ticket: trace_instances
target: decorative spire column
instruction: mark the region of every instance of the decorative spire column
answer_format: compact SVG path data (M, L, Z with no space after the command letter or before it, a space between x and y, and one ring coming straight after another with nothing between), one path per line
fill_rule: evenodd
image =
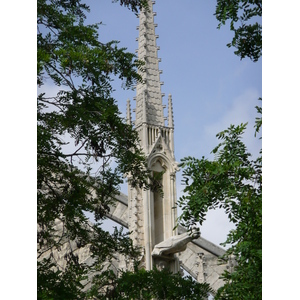
M131 100L127 99L126 115L126 120L128 125L131 125L132 123L131 112L131 108L130 101Z
M142 266L149 270L153 269L154 264L158 267L166 267L175 272L179 272L179 265L178 260L174 254L179 251L180 247L174 247L178 250L162 251L158 251L156 247L162 243L173 243L173 241L178 241L177 231L174 229L177 216L176 203L176 172L178 169L174 154L174 127L172 98L169 94L168 103L168 117L165 118L163 110L167 105L163 105L161 89L162 82L160 80L159 59L157 53L159 48L156 44L157 35L155 35L155 28L154 19L153 4L156 2L148 0L149 8L146 10L142 10L139 16L139 26L136 28L139 30L138 45L138 59L145 61L145 72L141 73L144 82L137 84L136 91L135 128L139 135L140 141L140 145L146 155L148 162L148 167L152 172L153 176L158 178L162 187L162 192L145 190L131 187L129 178L128 200L129 210L129 229L132 233L131 236L135 245L139 246L144 250L142 262ZM131 121L130 104L128 101L127 106L127 120ZM165 120L168 120L168 126L165 126Z

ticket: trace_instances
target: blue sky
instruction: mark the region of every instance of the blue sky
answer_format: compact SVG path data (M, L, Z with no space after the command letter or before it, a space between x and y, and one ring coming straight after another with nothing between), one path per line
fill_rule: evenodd
M216 1L192 0L157 0L154 9L157 13L155 20L158 25L156 32L160 37L157 42L161 49L158 55L163 59L159 66L163 71L161 77L165 84L161 91L173 94L175 125L175 149L177 162L185 155L206 156L217 142L215 134L237 118L254 120L256 100L247 101L244 95L261 95L261 60L255 64L247 60L241 61L226 46L232 36L227 27L217 31L217 22L213 15ZM278 237L284 237L285 241L294 241L299 224L299 211L297 207L299 179L297 173L300 167L298 138L300 125L298 104L299 96L300 45L298 36L299 22L299 1L291 0L283 5L281 1L264 1L263 6L263 113L264 119L263 160L264 186L263 190L264 240L264 294L268 298L293 298L298 284L297 276L278 277L278 273L292 273L299 264L292 255L286 256L282 264L276 266L276 272L272 272L274 267L274 259L278 259L278 253L286 253L286 242L276 243L276 253L273 246ZM36 275L36 202L29 199L36 199L36 101L36 62L36 3L25 1L3 1L2 10L7 13L1 18L3 47L1 46L3 99L2 103L1 134L3 143L2 152L3 188L2 211L14 213L14 221L9 213L2 218L2 238L7 244L17 246L3 248L3 257L10 256L22 267L19 271L22 296L28 292L35 296L36 290L32 280ZM106 40L117 39L132 52L137 46L136 42L138 19L128 10L109 0L89 0L93 5L91 14L94 20L106 22L100 37ZM224 240L223 221L212 218L206 230L202 229L202 236L216 242ZM252 124L246 141L252 152L260 148L252 139ZM7 277L17 276L9 261L4 267ZM120 92L119 97L123 112L127 97L132 98L128 93ZM23 250L26 256L26 261L19 254L19 243L26 246ZM177 177L178 195L180 190L180 173ZM8 223L11 230L6 230ZM13 282L8 280L6 286ZM29 282L23 278L31 278ZM29 277L28 269L32 270Z
M248 130L245 135L245 141L251 153L257 155L261 147L261 142L258 138L254 138L254 122L256 115L255 105L262 105L257 99L262 96L262 69L261 58L255 64L247 58L241 61L234 53L234 49L225 45L231 41L233 34L226 25L219 30L217 28L218 22L213 14L215 9L216 1L182 0L157 0L153 10L157 13L154 20L158 25L156 32L159 37L156 45L160 47L158 55L162 60L158 66L163 72L160 78L164 83L162 90L165 95L163 102L167 105L167 95L172 94L174 112L175 132L175 157L178 162L185 156L205 157L211 157L210 152L218 142L216 134L225 129L231 124L238 124L249 121ZM136 40L139 21L132 12L116 3L112 3L108 0L101 1L87 1L91 8L91 12L87 18L92 22L103 22L99 29L99 40L106 42L113 40L120 40L120 46L127 48L132 53L139 46ZM203 237L217 244L224 241L231 226L222 212L215 211L208 213L208 217L201 229ZM121 84L118 80L115 84L116 90L114 94L125 117L126 109L126 99L130 98L133 109L136 102L131 100L135 95L135 91L125 91L120 88ZM177 196L182 196L181 171L177 175ZM126 184L121 189L127 194Z

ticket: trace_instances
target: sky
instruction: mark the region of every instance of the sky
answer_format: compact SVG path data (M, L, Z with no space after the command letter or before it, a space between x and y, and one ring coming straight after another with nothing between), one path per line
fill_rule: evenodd
M254 138L254 121L257 116L255 106L262 103L257 99L262 96L262 63L261 58L255 63L247 58L242 60L234 54L234 49L225 45L231 41L233 34L227 25L217 29L218 23L214 15L215 7L215 1L181 0L157 0L153 7L155 14L154 22L159 25L156 28L157 44L160 48L158 55L161 60L158 68L164 72L160 75L160 79L163 83L161 90L166 95L163 99L163 104L167 104L167 95L172 93L175 129L174 137L175 141L175 156L177 163L186 156L214 158L209 152L219 143L215 134L226 129L231 124L250 123L243 139L250 151L256 158L261 148L261 140ZM138 47L137 41L139 20L130 10L108 0L88 1L91 11L88 17L89 22L102 22L99 28L99 39L104 42L118 39L120 47L125 47L130 52L134 52ZM201 236L218 245L226 240L226 235L233 226L228 221L223 211L212 211L207 214L207 219L201 228ZM113 96L117 100L124 117L126 116L126 100L130 98L132 109L135 104L132 98L136 95L135 91L121 89L121 82L116 81L114 85L115 89ZM183 194L182 171L178 171L177 176L177 199ZM127 194L127 184L122 186L122 192Z
M161 91L173 94L175 127L175 151L177 162L185 155L206 156L216 144L215 131L221 130L239 117L243 121L245 115L254 120L256 100L245 101L244 95L261 95L261 81L263 81L263 116L264 120L263 159L263 255L264 279L263 294L266 299L293 299L297 293L298 277L290 275L300 266L294 255L286 255L288 246L297 243L299 223L299 180L298 171L300 167L298 138L300 125L298 104L299 96L300 45L299 40L299 1L287 0L283 6L281 1L263 1L263 60L255 64L247 60L240 61L226 45L231 39L232 35L227 27L217 31L217 22L213 16L215 1L187 0L157 0L154 9L157 13L154 21L159 24L155 32L161 36L157 41L160 47L159 56L163 59L159 66L163 71L161 77L165 84ZM2 188L2 201L1 236L7 247L1 247L1 257L14 257L5 260L3 265L6 276L4 294L11 295L13 289L15 297L36 293L36 104L36 1L3 1L1 10L5 12L0 20L3 45L0 50L2 75L1 80L2 94L0 128L2 143L1 152ZM96 21L105 21L100 37L107 40L116 39L131 52L138 47L136 43L138 19L128 10L108 0L89 0L93 5L91 14ZM214 218L207 234L202 227L202 236L218 242L222 237L215 240L214 236L225 232ZM133 99L131 94L123 92L119 97L123 112L127 98ZM252 152L258 147L247 138L249 148ZM180 173L177 177L177 193L180 193ZM19 290L14 288L17 279ZM243 97L244 101L238 102L239 97ZM251 130L247 136L253 136Z
M288 246L297 243L299 220L299 180L298 171L300 167L298 138L300 125L299 110L299 71L300 67L299 18L299 1L287 0L283 6L282 1L263 1L263 57L262 61L263 89L263 174L264 178L263 199L263 257L264 277L263 294L266 299L293 299L297 295L298 277L292 275L300 266L294 255L286 255ZM6 276L4 294L10 297L13 290L15 296L36 295L36 117L36 1L17 1L3 1L2 6L3 15L0 20L2 44L0 50L1 60L1 107L0 130L2 145L0 149L2 177L1 206L2 216L0 220L2 240L8 247L1 247L1 257L14 257L4 260L3 266ZM154 9L157 13L155 20L158 25L155 32L160 35L157 43L160 47L159 56L163 59L159 67L164 70L161 77L165 84L162 88L163 92L173 94L175 125L175 148L177 162L182 156L195 154L197 156L207 155L216 143L215 132L209 137L204 128L222 127L231 114L239 113L238 105L224 100L236 99L245 92L245 84L252 80L255 90L261 83L261 71L253 72L247 68L259 68L248 61L240 61L226 45L231 40L231 33L224 28L217 30L217 22L213 16L215 1L193 0L157 0ZM105 20L106 24L103 28L103 36L106 40L118 39L131 51L138 47L136 42L138 21L132 13L109 0L91 0L94 4L98 3L98 9L91 14L99 21ZM234 71L245 74L237 79L244 79L240 86L232 84ZM222 101L216 101L216 93L222 82L225 90L219 91ZM213 240L213 233L223 231L210 226L210 236ZM244 109L243 114L254 113L252 109L256 104L251 103L250 110ZM123 108L129 95L121 95ZM196 117L194 108L199 102L199 108ZM195 124L195 129L183 122ZM193 83L194 78L199 78L199 82ZM197 136L188 133L196 131ZM16 279L19 289L15 289ZM215 117L207 121L214 113ZM178 174L177 185L180 183ZM228 92L234 92L234 97ZM190 147L184 147L189 142Z

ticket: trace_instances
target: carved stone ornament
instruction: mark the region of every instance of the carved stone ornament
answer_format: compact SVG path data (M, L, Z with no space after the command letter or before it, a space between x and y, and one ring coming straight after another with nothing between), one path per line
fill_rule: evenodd
M200 237L200 232L199 228L193 228L191 234L187 232L180 235L173 236L166 240L156 245L155 246L152 252L152 256L165 256L176 253L184 251L186 248L188 243L194 239L196 239Z

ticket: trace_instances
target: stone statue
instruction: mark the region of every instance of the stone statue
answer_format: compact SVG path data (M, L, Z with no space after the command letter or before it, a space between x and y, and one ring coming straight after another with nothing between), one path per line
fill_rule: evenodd
M167 255L176 253L181 252L185 250L187 246L187 243L195 239L200 237L200 232L199 228L193 228L191 233L187 232L180 235L173 236L166 240L156 245L155 246L152 252L152 256L167 256Z

